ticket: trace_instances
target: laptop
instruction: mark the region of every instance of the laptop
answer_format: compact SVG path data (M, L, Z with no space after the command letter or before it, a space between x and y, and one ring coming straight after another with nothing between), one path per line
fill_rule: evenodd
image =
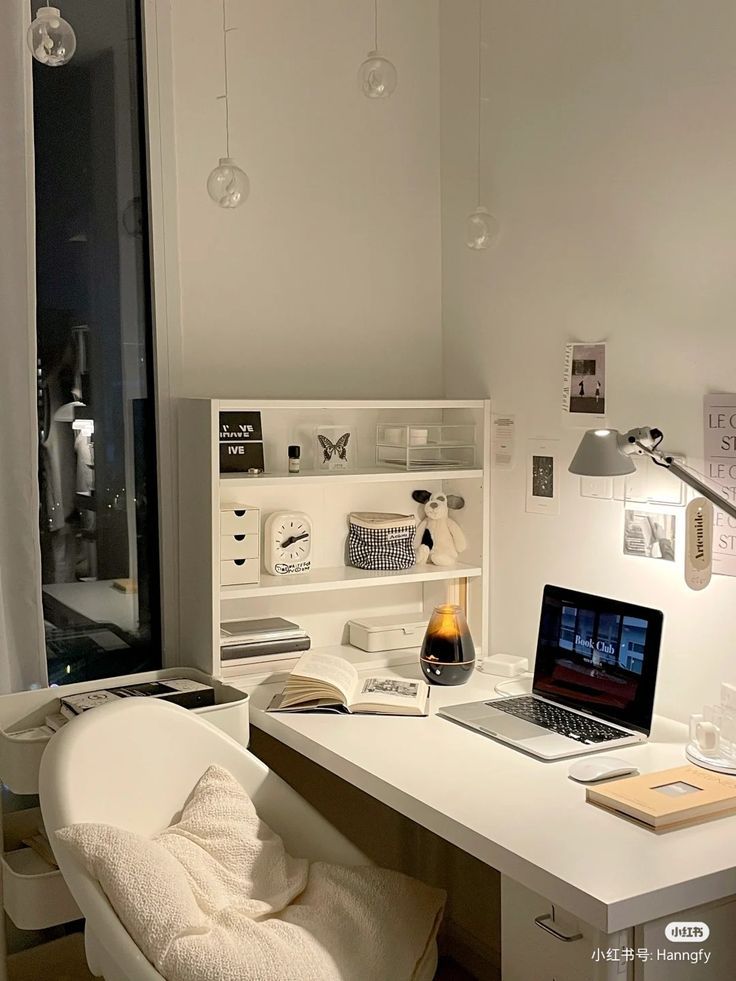
M541 759L555 760L646 741L650 733L663 620L661 611L547 584L544 589L532 689L532 693L440 708L438 715Z

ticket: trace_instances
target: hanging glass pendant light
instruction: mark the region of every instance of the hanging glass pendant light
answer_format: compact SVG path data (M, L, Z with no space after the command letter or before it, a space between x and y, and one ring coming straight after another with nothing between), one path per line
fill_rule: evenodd
M378 0L374 0L374 44L365 61L361 64L358 75L358 80L361 90L366 97L372 99L387 98L395 91L397 83L397 72L395 66L387 59L380 54L378 48Z
M499 234L500 228L498 220L484 206L480 205L467 217L466 230L466 245L473 250L482 250L489 247Z
M486 250L498 236L500 229L499 222L482 203L482 83L483 47L483 0L478 0L478 49L477 72L477 142L476 175L476 207L466 220L466 246L475 251Z
M227 42L226 0L222 2L224 71L225 87L224 94L217 99L224 100L225 110L226 156L220 158L218 164L212 171L207 180L207 191L212 200L222 208L233 209L244 203L250 192L250 183L247 174L238 166L230 155L229 110L229 80Z
M61 17L59 7L43 6L37 9L35 18L30 25L27 32L27 44L35 60L49 67L63 66L71 60L76 49L76 35L70 24Z
M210 196L221 208L235 208L245 201L249 193L250 186L248 177L242 169L237 166L232 158L226 157L219 159L218 165L210 174L207 181L207 189Z

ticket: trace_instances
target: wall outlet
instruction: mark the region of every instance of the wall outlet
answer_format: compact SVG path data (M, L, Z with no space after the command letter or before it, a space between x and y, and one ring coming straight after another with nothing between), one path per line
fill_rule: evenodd
M736 711L736 684L723 682L721 686L721 702L723 707Z

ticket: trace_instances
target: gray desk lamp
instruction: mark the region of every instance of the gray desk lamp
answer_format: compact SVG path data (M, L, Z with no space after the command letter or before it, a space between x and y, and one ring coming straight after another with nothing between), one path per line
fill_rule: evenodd
M665 468L716 506L732 517L736 518L736 506L691 473L659 449L664 434L659 430L652 428L631 429L623 434L615 430L607 429L588 430L584 435L569 467L570 473L593 477L610 477L630 474L637 471L632 457L638 455L648 456L656 464Z

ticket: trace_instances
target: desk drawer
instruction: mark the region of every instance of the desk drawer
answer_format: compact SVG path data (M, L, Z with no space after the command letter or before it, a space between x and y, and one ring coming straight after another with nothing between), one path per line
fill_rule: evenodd
M505 876L501 879L502 915L502 981L614 981L634 981L632 962L609 962L604 959L597 959L597 951L629 947L633 945L633 931L626 931L613 935L607 935L552 904L548 900Z
M220 536L231 536L243 534L259 534L259 510L255 508L244 507L235 509L221 509L220 514Z
M221 569L220 578L221 586L234 585L257 584L260 580L260 563L258 558L240 559L220 562Z
M259 534L239 534L232 536L222 536L220 540L220 557L221 561L228 560L257 558L259 554Z

